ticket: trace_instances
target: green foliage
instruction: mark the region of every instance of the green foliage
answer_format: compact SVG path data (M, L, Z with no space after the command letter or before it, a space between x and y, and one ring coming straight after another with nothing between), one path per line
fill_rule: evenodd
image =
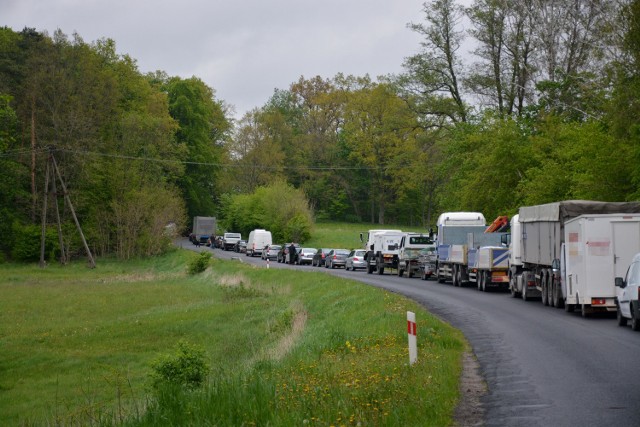
M313 223L311 210L304 193L283 182L277 182L268 186L258 188L253 194L230 196L224 211L224 226L227 230L239 232L248 235L251 230L258 228L263 228L272 232L273 241L294 241L302 243L310 238Z
M211 258L211 253L204 251L200 252L198 256L194 258L189 262L188 269L188 273L192 275L204 272L208 268L210 264Z
M24 224L17 221L13 223L11 236L13 237L11 256L13 260L23 262L36 262L40 260L42 227L36 225ZM45 232L45 260L50 261L54 260L59 253L58 237L56 229L51 228L47 228Z
M176 386L190 390L202 387L210 370L209 365L206 360L206 355L205 351L202 347L191 344L186 341L182 340L178 342L177 347L173 353L160 356L159 358L152 362L152 372L150 376L152 387L157 391L165 389L168 387Z

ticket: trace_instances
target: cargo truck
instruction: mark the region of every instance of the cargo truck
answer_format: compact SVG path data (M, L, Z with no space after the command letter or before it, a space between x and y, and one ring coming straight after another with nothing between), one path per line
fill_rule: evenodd
M640 213L640 202L604 202L577 200L571 200L540 205L521 207L518 214L511 219L511 233L509 271L509 288L513 297L521 296L524 301L534 297L539 297L543 304L559 308L564 307L568 310L574 309L577 303L571 302L569 306L564 305L567 294L561 279L561 255L562 245L565 241L565 226L568 221L582 215L614 214L621 213Z
M388 230L376 229L367 231L366 242L364 247L367 252L365 254L365 259L367 267L367 273L371 275L374 271L380 274L384 273L385 268L397 268L399 245L403 235L402 230ZM360 239L364 244L365 240L364 233L360 233Z
M500 246L505 232L488 232L484 214L477 212L449 212L441 214L438 220L437 251L437 259L436 276L438 281L442 283L448 280L455 286L461 286L468 282L477 282L479 278L485 276L477 274L478 268L476 258L469 259L470 251L473 258L478 255L478 248ZM491 266L485 270L491 271Z
M409 278L422 274L423 268L420 258L421 255L427 255L427 250L435 247L432 237L428 234L416 233L405 233L401 239L398 250L398 262L397 273L399 277L403 277L405 271Z
M573 311L575 307L580 309L583 317L596 312L613 312L617 311L615 279L624 275L635 254L640 251L640 214L607 214L603 215L583 215L565 222L564 241L561 247L561 278L564 289L565 300L564 304L568 311Z
M200 245L201 244L208 244L210 238L215 236L216 228L216 218L214 217L195 216L193 219L193 225L192 232L190 238L194 244Z

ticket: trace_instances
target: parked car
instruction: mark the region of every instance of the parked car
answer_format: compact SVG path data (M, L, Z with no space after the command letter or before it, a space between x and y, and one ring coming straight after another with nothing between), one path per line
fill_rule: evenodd
M367 252L363 249L353 249L348 255L345 262L345 269L350 271L350 269L354 271L359 268L365 269L367 265L364 257Z
M292 243L287 243L283 244L277 256L277 262L280 263L284 263L288 261L287 255L289 251L289 247L290 247ZM301 246L298 244L294 243L294 247L298 248Z
M634 256L630 265L624 278L620 277L615 277L615 283L617 298L617 313L618 325L622 326L626 326L629 319L631 322L631 326L634 331L640 331L640 252Z
M278 256L278 253L281 249L281 245L272 244L264 247L261 256L263 260L276 260Z
M325 259L328 252L331 251L331 248L318 248L316 253L313 257L312 260L312 266L320 267L325 265Z
M325 262L325 268L329 268L344 267L346 262L346 259L350 252L349 250L343 249L333 249L326 255Z
M313 248L301 248L298 254L298 257L295 264L302 265L308 264L311 265L312 263L313 258L317 251L317 249Z
M247 244L245 240L239 240L234 246L234 251L240 253L246 253Z

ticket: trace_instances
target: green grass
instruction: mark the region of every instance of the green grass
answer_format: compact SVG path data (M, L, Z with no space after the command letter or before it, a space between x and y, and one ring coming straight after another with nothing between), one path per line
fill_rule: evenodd
M434 318L413 302L381 290L319 272L256 268L233 261L215 260L204 274L187 275L187 265L197 254L180 250L162 257L125 263L100 259L95 270L86 269L84 262L62 267L52 265L43 271L35 266L0 265L0 424L5 425L302 425L449 425L457 399L462 352L466 345L460 333ZM152 363L160 355L173 352L179 339L203 347L212 370L204 389L153 395L148 387ZM418 322L419 362L408 367L406 310L416 311Z
M410 227L398 225L384 225L364 223L356 224L352 223L330 222L321 222L315 224L312 236L310 240L304 243L304 247L311 247L315 248L324 247L351 249L364 247L364 243L360 241L360 233L365 233L370 229L400 229L404 231L428 232L429 231L419 227Z

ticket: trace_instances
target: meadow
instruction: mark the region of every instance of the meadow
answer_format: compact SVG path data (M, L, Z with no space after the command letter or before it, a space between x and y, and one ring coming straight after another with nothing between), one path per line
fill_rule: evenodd
M320 272L256 268L234 261L212 260L205 272L189 276L187 266L198 254L185 250L174 250L161 257L125 262L101 258L96 269L88 269L83 261L65 267L0 264L0 425L216 425L220 426L313 425L323 426L340 425L450 425L459 394L458 379L462 368L461 353L468 347L460 333L432 316L415 303L397 295ZM176 351L179 342L201 348L210 370L202 387L173 389L167 394L150 387L153 362ZM408 365L406 310L417 312L419 357L417 364Z

